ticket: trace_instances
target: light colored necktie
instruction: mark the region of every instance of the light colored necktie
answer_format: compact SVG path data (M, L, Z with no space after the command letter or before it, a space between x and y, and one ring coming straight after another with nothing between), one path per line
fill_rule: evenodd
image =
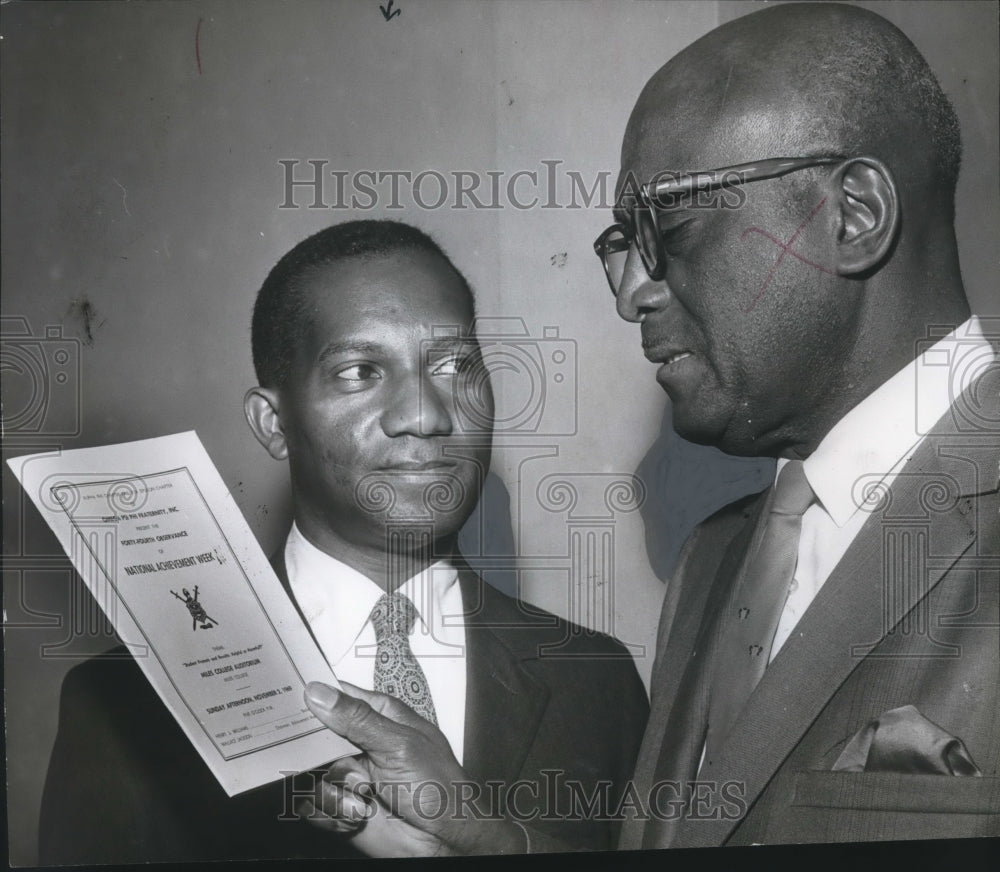
M384 594L375 605L369 617L376 635L377 647L374 674L374 690L398 698L431 723L437 725L437 717L426 676L411 649L409 638L418 616L417 611L411 600L402 593L397 592L393 594Z
M814 495L805 476L802 461L789 461L782 469L777 480L759 546L750 559L741 585L724 616L710 688L709 719L705 750L704 767L712 764L738 716L764 673L779 620L796 568L802 516L814 499Z

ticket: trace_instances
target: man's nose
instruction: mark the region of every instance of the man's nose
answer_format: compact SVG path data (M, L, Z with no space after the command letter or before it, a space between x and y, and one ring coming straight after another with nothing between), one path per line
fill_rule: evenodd
M449 381L447 387L435 384L433 378L426 376L403 380L398 383L389 404L383 413L382 424L384 432L389 436L412 435L423 437L452 434L453 430L452 406Z
M641 322L649 312L665 307L671 298L666 281L655 281L651 279L643 264L641 256L633 244L628 253L620 285L616 298L616 308L620 317L631 322Z

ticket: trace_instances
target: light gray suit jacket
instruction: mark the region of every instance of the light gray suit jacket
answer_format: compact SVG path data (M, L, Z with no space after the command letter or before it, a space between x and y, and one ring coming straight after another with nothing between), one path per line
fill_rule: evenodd
M872 514L760 681L710 770L697 777L712 784L694 789L697 801L678 812L678 787L695 778L707 721L707 685L702 667L717 641L717 621L753 535L766 495L748 497L721 510L692 533L665 597L651 688L651 714L637 766L636 783L639 798L655 797L660 808L634 813L622 828L622 849L774 843L858 841L1000 835L1000 522L1000 371L995 364L938 424L900 474L879 509ZM884 712L908 705L964 743L982 778L898 771L830 771L849 739Z

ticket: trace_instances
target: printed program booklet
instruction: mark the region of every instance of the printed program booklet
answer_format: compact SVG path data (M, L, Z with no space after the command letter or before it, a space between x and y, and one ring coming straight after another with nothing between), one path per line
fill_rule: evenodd
M337 686L336 679L289 598L196 434L189 432L142 441L12 458L8 465L56 535L90 591L141 668L229 796L281 779L286 774L315 768L358 749L320 724L303 702L303 687L313 679Z

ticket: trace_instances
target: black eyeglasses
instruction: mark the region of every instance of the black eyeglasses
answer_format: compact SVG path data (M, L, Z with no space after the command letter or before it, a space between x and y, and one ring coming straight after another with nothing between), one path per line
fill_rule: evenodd
M659 281L665 277L667 261L659 219L660 211L676 206L680 199L697 193L741 185L747 182L775 178L798 170L836 163L846 159L841 156L826 157L773 158L707 171L659 174L652 182L642 185L638 193L638 199L624 219L608 227L594 242L595 252L602 262L613 295L618 295L629 250L635 243L647 273L652 280Z

